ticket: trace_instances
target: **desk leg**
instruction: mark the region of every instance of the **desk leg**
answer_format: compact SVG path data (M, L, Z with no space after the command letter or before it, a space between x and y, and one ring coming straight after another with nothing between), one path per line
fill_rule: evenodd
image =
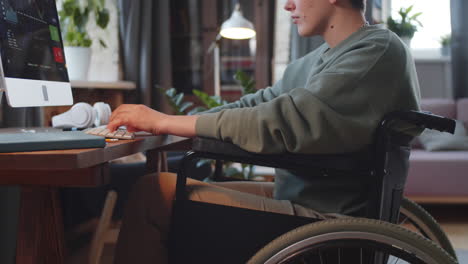
M45 263L49 264L64 263L64 233L61 207L57 188L47 187L31 187L22 187L17 242L17 250L16 263L21 264L25 263L30 264L41 264Z

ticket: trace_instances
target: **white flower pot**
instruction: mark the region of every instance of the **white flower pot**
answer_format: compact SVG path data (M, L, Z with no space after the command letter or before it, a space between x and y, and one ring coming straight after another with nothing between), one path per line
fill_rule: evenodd
M64 49L67 67L68 72L70 80L88 80L88 70L90 66L91 52L91 48L83 47L73 47L66 46Z
M411 46L411 38L404 36L401 37L401 38L404 43L409 47Z

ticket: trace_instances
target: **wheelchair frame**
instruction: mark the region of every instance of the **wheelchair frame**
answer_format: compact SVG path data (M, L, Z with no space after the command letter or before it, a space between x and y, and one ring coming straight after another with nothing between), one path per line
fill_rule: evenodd
M245 151L233 144L212 139L200 138L193 139L192 150L187 153L182 161L180 170L177 176L176 195L173 212L169 253L171 263L184 263L198 261L195 263L244 263L261 248L275 238L297 227L316 221L315 219L245 209L192 201L188 200L185 188L187 175L186 166L194 158L205 158L230 161L285 169L306 168L326 174L361 173L368 175L372 185L365 217L396 223L408 167L409 148L408 144L412 137L391 130L394 122L405 122L421 128L428 128L453 133L456 124L453 120L423 112L411 111L398 111L386 115L379 124L371 147L357 153L314 155L291 154L273 155L258 154ZM229 256L225 254L226 250L235 251L235 254ZM245 234L250 234L247 239ZM249 238L254 236L255 240Z

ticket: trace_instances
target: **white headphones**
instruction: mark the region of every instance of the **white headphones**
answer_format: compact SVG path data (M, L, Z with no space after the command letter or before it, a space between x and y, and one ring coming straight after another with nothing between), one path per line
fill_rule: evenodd
M81 102L74 105L71 109L64 113L52 117L52 126L55 128L85 128L93 126L99 126L104 125L108 123L111 115L111 109L109 105L105 103L101 102L97 102L92 106L87 103Z

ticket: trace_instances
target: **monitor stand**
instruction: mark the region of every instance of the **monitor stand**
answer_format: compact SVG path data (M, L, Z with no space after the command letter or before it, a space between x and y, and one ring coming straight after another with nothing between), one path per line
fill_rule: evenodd
M8 127L42 127L44 118L43 116L42 109L38 107L30 107L14 108L10 107L6 100L6 93L5 89L0 89L0 113L1 127L5 128Z

